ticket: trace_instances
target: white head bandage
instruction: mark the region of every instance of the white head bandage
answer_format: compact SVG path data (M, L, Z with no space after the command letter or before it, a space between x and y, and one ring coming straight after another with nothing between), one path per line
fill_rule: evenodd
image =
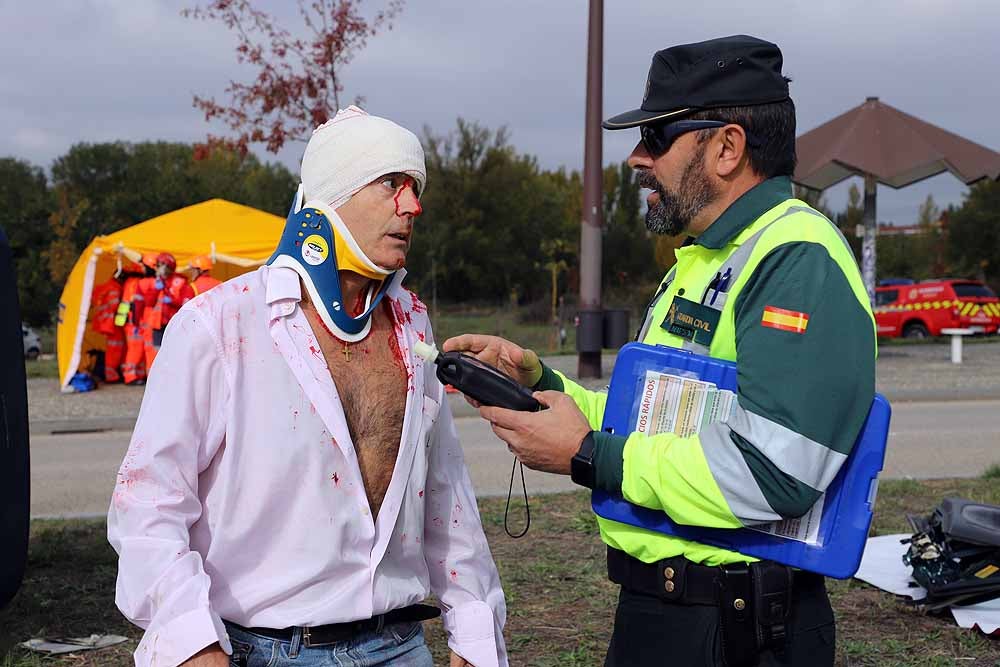
M412 132L386 119L372 115L353 105L339 111L335 117L314 130L305 151L301 166L301 179L306 200L321 200L336 210L362 188L381 176L392 173L405 173L417 181L419 193L423 193L426 181L424 154L419 140Z

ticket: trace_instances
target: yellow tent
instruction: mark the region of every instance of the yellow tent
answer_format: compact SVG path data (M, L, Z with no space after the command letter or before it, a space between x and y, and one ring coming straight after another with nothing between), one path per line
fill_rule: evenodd
M80 366L82 350L104 349L104 336L91 330L88 323L93 287L111 278L121 260L126 258L138 262L143 252L170 252L177 260L179 269L187 265L189 260L198 255L210 255L216 262L211 275L223 281L256 268L269 258L278 242L285 222L282 218L259 210L220 199L212 199L137 224L110 235L96 237L79 257L68 278L60 299L57 332L57 354L61 384L65 388Z

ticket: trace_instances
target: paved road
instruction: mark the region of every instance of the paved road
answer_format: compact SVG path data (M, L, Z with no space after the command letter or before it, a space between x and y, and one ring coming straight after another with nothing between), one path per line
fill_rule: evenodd
M895 403L887 461L884 476L923 478L977 476L992 463L1000 463L1000 400L906 403ZM129 433L125 431L55 435L33 435L32 440L32 516L102 514L106 512L117 469L128 443ZM483 421L475 417L459 416L456 421L475 486L481 495L502 495L507 493L512 459L504 444L496 438ZM568 490L574 488L568 478L525 470L529 494Z
M910 403L898 402L894 404L887 459L883 476L890 478L911 477L916 479L978 476L991 464L1000 464L1000 400L983 401L960 401L933 403L914 402Z

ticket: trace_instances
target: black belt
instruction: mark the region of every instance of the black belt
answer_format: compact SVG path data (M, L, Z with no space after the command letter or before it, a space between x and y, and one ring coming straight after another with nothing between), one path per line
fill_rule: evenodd
M653 563L645 563L617 549L608 547L608 574L611 581L625 588L682 604L703 605L719 605L719 588L725 584L728 570L746 569L746 563L711 567L695 563L681 556L666 559ZM803 571L793 571L793 586L822 585L822 575Z
M725 565L714 567L697 564L683 557L668 558L654 563L645 563L619 550L608 547L608 570L610 579L625 589L654 596L668 602L689 605L708 605L719 607L722 649L726 664L732 667L756 664L758 652L769 649L780 655L784 649L793 590L824 586L822 575L798 571L770 561Z
M419 622L429 620L440 616L441 610L435 606L419 604L395 609L368 619L309 627L293 627L277 629L253 627L247 628L231 622L237 628L253 634L276 640L291 642L296 631L301 629L302 645L308 647L315 647L335 644L349 640L363 633L375 631L392 624Z

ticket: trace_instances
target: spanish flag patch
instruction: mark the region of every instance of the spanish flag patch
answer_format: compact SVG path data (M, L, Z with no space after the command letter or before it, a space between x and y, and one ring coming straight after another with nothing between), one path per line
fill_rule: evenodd
M772 306L767 306L764 308L761 325L764 326L800 334L805 333L810 316L806 313L788 310Z

